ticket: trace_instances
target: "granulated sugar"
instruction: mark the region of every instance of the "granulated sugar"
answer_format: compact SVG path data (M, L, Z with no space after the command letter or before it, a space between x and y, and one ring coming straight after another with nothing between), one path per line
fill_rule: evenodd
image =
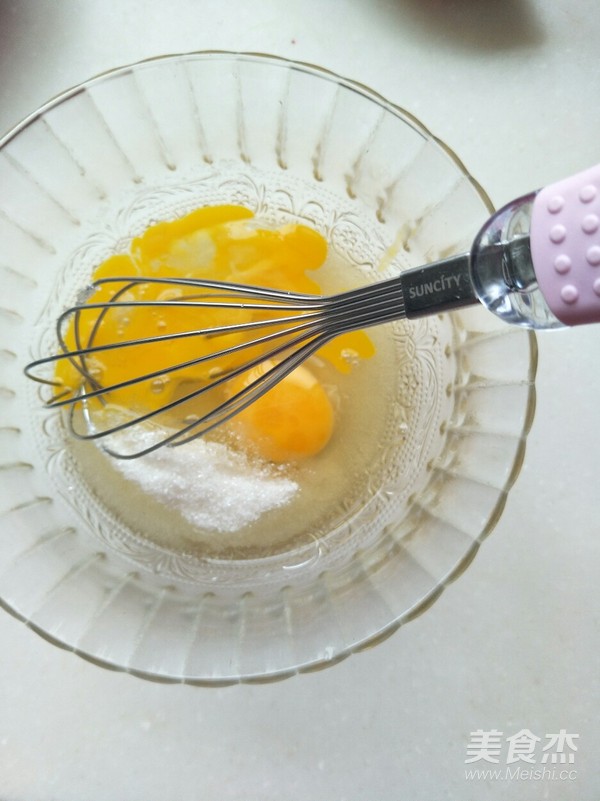
M268 465L256 465L243 455L220 443L198 439L180 447L163 447L138 459L128 460L116 459L113 464L125 478L136 483L147 493L160 502L177 511L193 525L221 532L234 532L255 521L266 512L287 504L298 490L298 485ZM111 448L140 449L155 441L152 432L137 429L113 435L110 442Z

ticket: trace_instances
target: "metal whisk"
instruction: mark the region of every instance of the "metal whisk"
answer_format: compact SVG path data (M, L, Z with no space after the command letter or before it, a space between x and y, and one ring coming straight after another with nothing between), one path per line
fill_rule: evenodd
M60 353L31 362L24 370L27 376L54 388L46 404L51 408L68 407L71 433L79 439L92 440L108 437L136 425L172 415L180 407L187 411L178 417L177 429L160 428L155 443L130 454L117 453L107 440L106 451L119 458L135 458L165 445L180 445L209 432L249 406L325 344L339 334L407 317L437 312L477 301L468 274L468 257L457 257L403 273L395 278L332 296L314 296L217 281L180 278L114 277L97 280L87 291L91 300L68 309L59 317L56 327ZM108 407L121 390L147 382L160 381L169 375L196 365L205 365L210 380L155 409L131 416L102 418L90 411L92 403ZM183 309L195 309L199 328L98 344L98 337L110 314L126 314L141 307L175 314ZM184 338L202 339L204 352L194 359L136 373L136 348L169 344ZM131 358L131 377L116 383L104 384L95 367L98 359L115 348ZM53 373L57 364L67 359L80 376L80 385L75 392L60 386ZM144 285L183 292L182 296L151 300L131 300L127 296ZM270 367L257 370L254 380L231 394L227 390L239 377L266 364ZM203 316L216 310L228 313L227 325L203 324ZM109 301L93 303L93 294L106 286L116 288ZM236 365L226 371L210 366L235 355ZM223 346L223 337L245 332L243 341ZM64 333L72 326L70 343ZM254 319L245 319L251 311Z

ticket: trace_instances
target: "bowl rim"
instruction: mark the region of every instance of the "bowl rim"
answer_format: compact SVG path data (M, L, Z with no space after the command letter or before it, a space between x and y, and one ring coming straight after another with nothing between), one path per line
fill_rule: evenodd
M419 617L439 598L446 587L460 577L473 561L481 545L498 523L506 504L508 494L518 477L524 462L527 438L534 420L537 396L535 383L539 356L536 333L528 329L529 367L526 379L528 386L523 422L511 468L503 484L498 490L499 496L478 536L463 557L445 577L412 607L387 624L384 628L339 652L332 658L319 660L303 665L285 668L269 674L250 675L224 679L204 679L165 675L120 665L62 641L42 628L0 596L0 607L48 642L72 653L97 666L114 671L128 673L139 678L163 684L186 684L194 686L219 687L236 684L264 684L282 680L296 674L315 672L336 664L353 654L370 648L384 641L406 623ZM25 129L49 111L97 83L125 74L137 68L184 60L230 60L253 61L296 70L333 82L359 94L405 120L442 150L472 186L491 215L495 208L488 194L451 147L434 134L419 118L399 104L394 103L362 82L342 76L331 70L315 64L267 53L252 51L231 51L224 49L210 49L179 52L156 55L104 70L53 96L0 136L0 151Z
M354 79L345 77L327 68L309 62L290 59L285 57L258 51L230 51L223 49L210 49L157 55L104 70L54 95L36 109L24 117L0 137L0 150L17 135L49 110L57 106L96 83L128 72L136 68L170 61L189 60L206 60L213 59L270 62L275 65L291 68L329 80L361 94L373 100L383 107L406 118L428 138L434 142L445 152L474 187L491 214L496 210L491 199L483 187L470 172L454 150L432 132L419 118L402 106L390 101L384 96L364 83Z

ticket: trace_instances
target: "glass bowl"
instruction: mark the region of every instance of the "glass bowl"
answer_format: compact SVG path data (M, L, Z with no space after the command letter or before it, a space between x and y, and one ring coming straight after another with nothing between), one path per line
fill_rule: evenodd
M271 680L327 666L382 639L425 610L467 566L497 521L523 460L525 437L533 418L536 351L534 335L505 325L481 308L388 327L389 335L405 355L392 385L396 396L394 418L378 447L393 460L394 470L382 478L364 477L368 498L332 531L307 530L293 545L245 558L202 557L153 544L138 524L102 496L102 469L90 481L59 414L43 408L38 387L23 377L23 365L55 348L55 319L87 282L94 267L154 221L176 217L197 206L226 202L246 205L270 221L300 220L324 233L332 250L373 280L466 249L493 207L456 156L411 115L364 87L319 68L263 55L208 52L157 58L106 73L68 91L29 116L0 142L0 267L3 287L0 312L1 515L0 590L1 605L50 641L100 665L156 680L208 685Z

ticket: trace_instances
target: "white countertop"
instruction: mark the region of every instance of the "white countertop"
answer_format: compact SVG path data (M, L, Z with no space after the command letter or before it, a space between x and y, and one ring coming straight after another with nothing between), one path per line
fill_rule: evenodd
M422 616L379 646L327 670L271 685L209 689L154 684L99 668L50 645L7 614L0 615L0 801L228 801L436 801L444 799L595 801L599 798L600 604L597 588L600 571L599 505L600 433L594 395L600 398L600 330L589 327L539 336L538 408L523 467L501 520L467 572ZM252 0L119 0L0 0L0 131L6 130L54 94L101 71L153 55L207 49L261 51L315 63L366 84L415 114L458 153L498 206L531 189L600 161L600 16L596 0L486 0ZM571 764L507 763L505 750L499 764L465 763L473 731L501 731L505 739L525 729L542 739L561 730L579 735ZM547 768L541 777L466 778L468 768Z

